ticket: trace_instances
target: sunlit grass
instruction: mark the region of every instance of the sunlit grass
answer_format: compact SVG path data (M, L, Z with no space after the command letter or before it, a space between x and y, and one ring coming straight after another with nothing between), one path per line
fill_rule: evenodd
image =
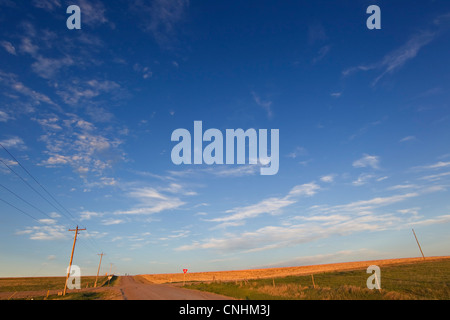
M216 282L208 283L197 283L185 286L188 288L212 292L240 299L247 299L254 300L263 299L267 300L276 299L287 300L291 299L320 300L324 299L337 300L392 300L421 299L444 300L450 299L450 260L442 261L427 261L411 264L391 266L385 266L381 268L381 290L371 290L367 288L366 283L369 276L365 269L341 272L334 272L314 274L314 286L311 276L292 276L268 279L257 279L245 281Z
M64 289L66 277L38 277L36 278L0 278L0 292L11 292L32 291L49 290L53 290ZM92 276L93 277L81 277L81 288L91 288L94 286L96 277ZM108 281L106 276L99 276L97 285L100 286Z

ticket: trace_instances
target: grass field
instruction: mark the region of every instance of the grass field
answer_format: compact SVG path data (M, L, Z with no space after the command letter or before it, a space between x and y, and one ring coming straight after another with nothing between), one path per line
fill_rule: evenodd
M0 278L0 292L40 291L43 290L63 290L65 283L65 277L39 277L35 278ZM95 282L95 276L90 277L81 277L81 288L93 287ZM101 285L107 281L107 276L103 276L98 278L98 285Z
M361 261L338 263L315 265L288 267L254 269L225 271L203 272L195 272L189 271L185 276L183 272L168 274L145 274L140 276L152 283L160 284L163 283L179 283L197 281L227 281L270 278L268 279L290 276L308 275L319 273L340 271L359 270L366 269L371 265L376 265L380 267L399 264L408 264L418 262L422 262L423 258L398 258L396 259L389 259L365 261ZM450 256L445 256L441 257L426 257L425 261L437 261L450 259Z
M32 297L36 300L47 299L47 293L49 293L48 300L86 300L101 299L107 297L109 293L105 291L100 292L96 291L86 291L82 289L91 288L94 287L96 277L81 277L81 290L68 290L66 296L58 296L58 292L62 292L65 284L65 277L47 277L25 278L0 278L0 299L28 299ZM100 276L98 279L97 287L107 287L114 286L117 279L117 277L113 277L109 283L107 276Z
M370 274L366 273L366 268L352 271L327 272L314 274L314 288L311 275L292 276L233 281L219 281L204 283L193 283L183 286L186 288L212 292L240 299L257 300L273 300L277 299L288 300L292 299L335 300L404 300L417 299L450 300L450 259L433 261L422 261L406 264L393 265L381 267L381 291L367 289L366 282Z
M427 299L440 300L450 300L450 257L406 258L352 262L281 268L273 268L227 271L168 274L140 275L137 279L143 278L144 282L161 283L171 283L182 287L185 279L186 283L185 288L212 292L238 299L261 300L321 299L338 300L376 300L380 299L391 300ZM0 278L0 300L33 299L37 300L47 298L51 300L120 300L120 290L112 287L120 283L120 277L114 277L106 287L107 277L99 277L98 286L105 285L101 288L92 288L96 277L81 277L81 290L68 291L66 297L58 296L64 287L65 277L48 277L46 278ZM369 265L378 265L381 269L381 290L369 290L366 285L369 275L366 271Z

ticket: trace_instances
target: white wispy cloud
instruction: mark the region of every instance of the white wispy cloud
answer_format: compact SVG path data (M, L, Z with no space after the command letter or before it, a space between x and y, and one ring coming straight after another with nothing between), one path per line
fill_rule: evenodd
M184 170L174 171L172 170L168 171L170 178L178 178L199 175L211 175L224 178L239 177L254 175L259 174L260 170L260 165L252 165L233 165L205 168L191 168Z
M224 166L217 168L209 168L205 169L205 172L219 177L238 177L252 175L259 173L259 165L242 165L240 166L230 166L226 167Z
M438 169L450 167L450 161L448 162L443 161L439 161L439 162L433 164L421 166L414 167L414 169L420 169L424 170L433 169Z
M133 70L140 74L142 74L142 78L144 79L148 79L152 77L153 76L153 72L151 71L150 67L146 66L143 66L137 63L133 65Z
M450 172L445 172L437 174L434 175L430 175L424 176L419 179L423 180L436 181L440 180L445 177L450 176Z
M345 236L362 232L372 232L410 227L412 225L419 225L450 222L450 216L444 215L425 219L417 214L417 210L390 211L383 208L400 203L427 193L441 191L441 188L426 188L414 192L351 202L346 204L330 206L326 205L313 206L302 215L291 217L291 223L284 223L280 226L272 225L241 233L227 233L222 237L214 237L194 242L176 248L177 251L183 251L203 249L213 250L220 253L229 252L253 252L292 246L334 236Z
M135 0L131 5L132 10L146 18L142 24L144 29L152 34L158 44L166 48L171 46L176 40L177 30L178 26L183 20L189 7L189 0L156 0L150 3L143 0Z
M37 53L39 49L38 46L33 44L31 38L27 37L23 37L21 41L21 43L20 48L21 52L29 54L34 57Z
M149 215L165 211L177 209L185 204L185 202L174 196L164 194L151 187L145 187L141 188L136 188L127 193L127 196L134 199L138 201L138 205L132 208L124 210L118 210L113 213L116 215Z
M170 239L175 239L188 237L188 235L192 232L189 230L174 230L176 231L172 231L167 237Z
M397 190L412 189L419 188L419 186L414 184L401 184L399 185L395 185L387 188L387 190Z
M121 89L121 86L116 82L108 80L102 80L92 79L85 81L81 81L74 79L68 84L59 85L56 92L63 100L67 104L72 105L85 104L89 102L93 99L105 94L109 95L110 97L116 93Z
M108 137L99 130L96 126L74 114L66 114L64 118L52 114L45 118L40 118L35 120L41 125L45 132L40 138L46 145L46 153L49 157L40 164L49 167L61 165L69 165L84 178L88 172L101 173L105 170L111 168L113 164L119 161L123 161L123 156L118 148L123 142L115 137ZM101 181L103 185L108 185L107 181Z
M178 183L170 183L168 187L162 188L160 189L162 190L170 193L184 195L188 196L192 196L197 195L197 192L193 191L187 189L187 187L182 185Z
M0 141L1 144L6 148L11 148L22 150L28 149L27 148L24 142L21 137L14 136Z
M412 36L408 41L398 48L386 54L382 60L371 64L361 65L344 70L342 73L345 76L361 71L378 70L382 70L381 74L375 78L375 79L372 83L373 86L377 84L385 75L394 73L402 67L409 61L416 57L421 49L435 39L437 35L437 32L423 31Z
M95 217L100 217L104 215L105 214L97 212L89 211L82 211L80 214L80 221L86 220L90 220Z
M261 98L259 95L252 91L251 93L254 100L257 105L264 109L269 119L273 117L272 106L273 101L265 100L261 99Z
M58 116L54 114L50 115L46 118L33 118L31 119L37 122L43 127L50 130L57 130L55 131L62 130L62 129L61 125L57 123L60 121L60 120Z
M6 86L11 89L11 90L20 94L24 97L28 98L27 101L33 105L40 105L41 103L45 103L59 108L56 103L53 102L49 97L44 94L38 92L26 86L20 81L18 80L18 76L14 74L10 73L6 73L0 70L0 83Z
M252 205L241 207L237 207L224 212L229 215L223 217L212 219L207 221L227 223L238 221L256 217L262 214L266 214L275 215L280 213L282 209L295 203L299 200L300 197L309 197L314 195L321 189L318 185L312 182L307 184L299 185L292 188L286 196L282 197L270 197ZM232 224L227 224L227 226L236 226Z
M75 74L71 72L73 67L80 68L85 68L103 63L97 57L101 53L100 49L104 47L104 43L96 36L82 32L69 39L59 33L61 30L40 29L31 22L27 21L20 24L21 29L20 42L18 49L18 53L29 55L32 59L31 66L31 70L39 76L47 80L52 80L49 84L59 90L69 89ZM102 2L98 1L94 1L79 0L79 4L82 11L82 25L95 27L101 24L108 22L104 15L104 8ZM51 5L49 1L46 6L50 9ZM74 49L75 45L78 49L75 54Z
M308 151L303 147L297 146L292 152L287 155L287 157L294 159L295 159L300 156L304 156L308 154Z
M112 225L116 225L125 223L126 221L122 219L107 219L102 221L102 225L106 225L107 226Z
M370 181L372 179L376 177L376 176L371 174L363 173L364 174L360 174L357 179L352 182L353 185L356 186L360 186L364 185Z
M322 60L330 51L331 49L331 45L326 45L322 47L321 47L317 54L313 59L312 63L315 64Z
M28 235L31 240L46 241L51 241L68 239L69 236L67 230L64 226L60 225L56 225L55 223L48 223L44 220L44 225L40 226L27 227L23 230L16 232L16 235Z
M334 181L335 175L333 174L328 174L330 175L325 175L320 178L320 179L322 182L331 183Z
M314 195L321 189L320 186L313 182L305 184L299 185L298 185L292 188L287 197L291 198L292 197L305 196L309 197Z
M353 162L353 167L357 168L361 168L370 167L374 169L378 169L379 167L379 163L380 161L379 156L364 154L363 157Z
M17 55L15 47L9 42L7 41L1 41L0 44L7 52L13 55Z
M21 42L19 48L21 53L30 55L34 62L31 65L31 69L39 76L48 80L52 80L64 70L65 70L81 61L81 55L73 55L69 45L64 42L57 43L58 39L58 35L54 31L45 30L40 32L36 32L36 28L31 22L26 22L22 24L23 32L21 36ZM47 51L52 53L48 53L48 56L44 55Z
M396 210L400 213L408 215L412 215L416 216L419 215L419 210L422 208L418 207L413 207L415 208L409 208Z
M404 65L407 61L412 59L416 57L421 48L430 43L435 37L437 33L429 32L422 32L415 35L409 40L401 47L390 53L384 57L380 64L380 67L384 68L384 72L374 80L375 85L385 74L392 73L397 70Z
M349 137L349 140L353 140L363 135L371 129L382 124L387 118L387 117L382 118L384 119L374 121L366 124L360 128L359 128L357 132L353 134Z
M49 219L50 218L46 219L41 219L38 221L42 224L48 225L52 225L56 224L57 220L53 219Z
M234 208L226 211L226 213L230 215L224 217L212 219L209 221L218 222L227 222L231 221L242 220L256 217L264 213L273 215L280 213L280 210L297 202L287 197L281 198L272 197L274 198L269 198L252 205L241 207Z
M38 8L44 9L48 11L52 11L56 9L61 7L61 3L60 0L33 0L32 3L32 5Z
M450 215L441 215L436 217L422 220L418 221L414 221L409 223L409 226L424 226L434 224L440 224L449 223L450 221Z
M98 1L79 0L79 6L82 13L82 23L85 23L90 26L96 26L107 23L108 21L105 14L106 10L102 2Z
M253 252L280 248L308 242L333 235L347 232L351 230L366 231L375 230L380 227L372 221L366 221L361 220L353 220L350 224L348 221L338 224L331 224L327 227L317 224L309 223L286 226L267 226L250 232L246 232L239 234L230 234L223 238L211 238L203 241L181 246L175 249L178 251L185 251L199 249L209 249L220 253L237 251L246 252ZM382 222L387 223L387 219Z
M75 61L69 56L67 56L60 58L49 58L41 56L37 56L35 62L31 66L32 70L41 77L45 79L51 79L55 77L55 75L59 73L61 69L69 67L75 65Z
M401 139L400 140L399 142L401 143L404 142L416 140L416 137L414 136L407 136Z
M11 119L12 119L10 115L9 114L5 112L0 110L0 122L6 122Z

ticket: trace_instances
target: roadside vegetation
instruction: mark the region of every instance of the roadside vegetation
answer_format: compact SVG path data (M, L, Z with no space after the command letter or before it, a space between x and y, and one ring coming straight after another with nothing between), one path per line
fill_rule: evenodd
M96 277L81 277L81 290L68 290L65 297L57 294L63 291L65 283L65 277L49 277L27 278L0 278L0 293L12 293L5 299L14 300L28 299L39 300L83 300L106 299L111 295L109 291L104 290L100 292L90 290L88 289L94 287ZM107 276L99 276L97 284L97 288L106 288L115 286L119 277L113 276L109 281ZM33 292L25 298L21 297L23 292Z
M240 281L191 283L183 287L211 292L245 300L325 300L408 300L412 299L445 300L450 300L450 259L440 261L426 261L403 265L387 266L381 267L381 290L368 290L366 283L369 276L365 269L351 271L320 273L312 275L291 276L267 279L251 279Z

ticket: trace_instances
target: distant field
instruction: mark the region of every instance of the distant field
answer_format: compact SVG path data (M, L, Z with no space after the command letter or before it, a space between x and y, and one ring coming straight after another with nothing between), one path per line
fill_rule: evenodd
M422 258L403 258L399 259L392 259L365 261L328 264L293 267L256 269L212 272L188 272L185 276L182 272L174 274L154 274L140 275L148 281L156 284L165 283L200 281L204 282L221 281L227 281L272 278L300 275L307 275L328 272L364 269L371 265L385 266L390 265L414 263L424 261ZM450 256L445 257L426 257L425 261L434 261L445 260L450 261Z
M257 300L272 300L276 299L289 300L293 299L336 300L406 300L414 299L450 300L450 258L445 259L433 259L403 263L379 265L381 270L381 290L369 290L366 285L367 278L371 275L366 273L366 267L350 271L344 271L322 272L314 274L314 287L311 275L304 275L264 278L250 280L220 281L212 282L192 283L185 286L186 288L212 292L240 299Z
M65 277L36 277L34 278L0 278L0 300L5 299L21 299L33 297L40 299L45 298L49 290L49 299L57 299L57 293L63 291L65 284ZM102 294L91 292L83 292L76 290L68 290L66 298L75 299L89 299L102 297ZM96 276L90 277L81 277L81 289L93 288ZM100 276L98 279L97 288L107 284L108 278L105 276ZM116 278L113 278L110 284L113 285Z
M0 292L40 291L41 290L63 290L65 285L65 277L38 277L34 278L0 278ZM81 287L83 288L90 287L94 286L96 276L90 277L81 277ZM98 278L98 285L103 284L108 278L104 276Z

